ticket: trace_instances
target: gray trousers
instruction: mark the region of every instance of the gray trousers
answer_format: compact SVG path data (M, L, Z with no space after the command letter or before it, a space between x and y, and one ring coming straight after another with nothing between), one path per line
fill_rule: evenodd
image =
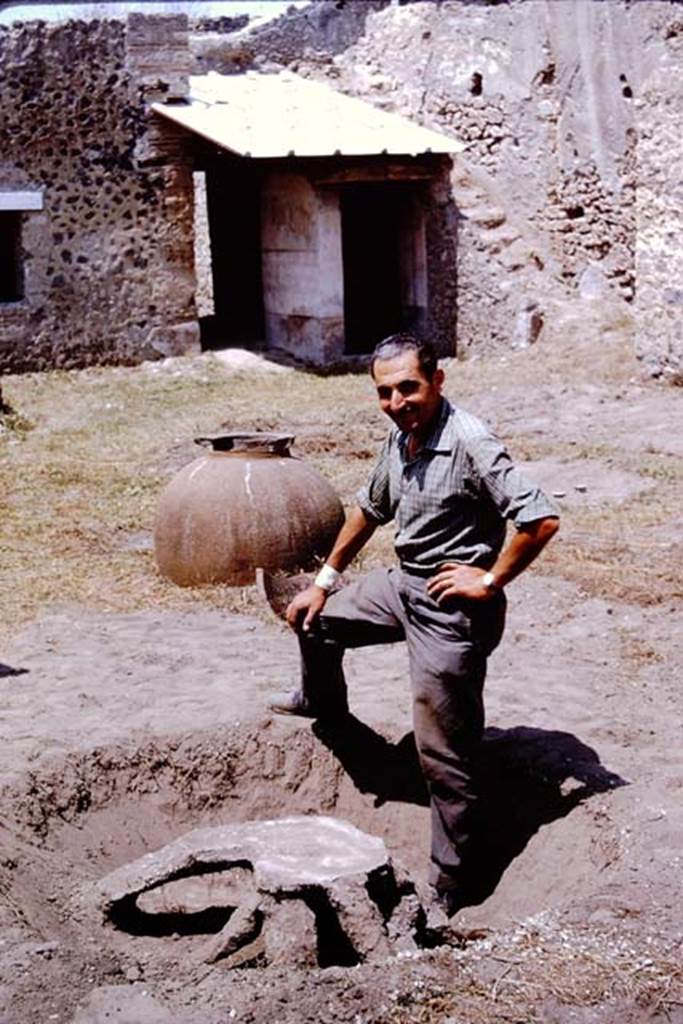
M452 891L462 885L463 857L471 832L472 813L476 797L476 766L484 724L483 688L487 658L503 634L506 601L502 593L485 602L454 600L441 607L426 591L427 579L395 569L378 569L329 597L323 612L309 633L299 633L302 661L302 689L315 712L331 715L346 708L346 687L342 666L344 649L406 640L412 690L415 743L430 797L431 819L431 856L430 883L441 891Z

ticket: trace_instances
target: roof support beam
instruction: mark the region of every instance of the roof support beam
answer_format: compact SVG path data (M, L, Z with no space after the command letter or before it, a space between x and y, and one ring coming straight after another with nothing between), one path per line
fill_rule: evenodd
M378 164L361 163L350 167L342 167L332 171L313 178L314 184L320 187L327 186L336 186L344 184L359 182L388 181L422 181L431 179L434 175L433 168L423 165L404 164L393 162Z

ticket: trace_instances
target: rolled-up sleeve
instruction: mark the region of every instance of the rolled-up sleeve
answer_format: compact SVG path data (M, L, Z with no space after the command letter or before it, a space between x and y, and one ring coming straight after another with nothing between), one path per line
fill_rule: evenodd
M516 527L520 528L526 524L548 517L559 517L558 511L542 490L535 485L514 464L502 443L492 435L484 435L472 442L469 448L470 459L481 486L503 517L512 521Z
M367 483L357 494L356 498L358 505L368 518L380 525L390 522L394 516L391 507L389 470L390 466L390 451L392 439L391 434L384 443L372 473Z

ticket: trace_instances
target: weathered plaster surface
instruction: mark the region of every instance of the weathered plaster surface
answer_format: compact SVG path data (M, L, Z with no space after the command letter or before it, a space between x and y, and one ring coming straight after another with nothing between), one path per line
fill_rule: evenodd
M636 184L648 189L641 176L649 158L637 162L638 137L647 121L647 76L665 59L678 6L668 0L600 1L515 0L501 5L462 0L405 0L399 3L379 3L365 10L362 25L357 16L360 4L316 3L322 27L316 33L309 17L303 43L301 11L270 24L266 33L243 31L210 47L195 44L201 67L229 68L286 64L299 73L328 80L339 89L453 135L467 144L466 152L455 163L451 191L458 209L458 256L456 271L432 275L431 281L443 290L445 277L457 282L457 342L459 349L530 344L549 323L555 307L569 299L618 299L632 303L636 289ZM429 233L428 260L433 269L444 256L443 231ZM680 103L680 85L671 81L671 101ZM646 106L637 118L635 109L642 93ZM332 45L330 40L344 37L346 47Z
M669 24L667 39L669 54L645 82L637 107L638 127L638 158L636 280L636 352L650 373L683 383L683 135L681 131L681 115L683 91L683 16Z
M632 93L635 84L630 57L635 29L622 4L558 3L538 0L491 6L452 1L439 4L416 3L386 8L367 17L366 35L336 60L327 74L335 74L340 86L454 135L468 146L455 165L454 187L461 220L459 255L458 342L461 347L512 343L516 329L538 308L543 316L549 276L559 292L579 290L584 272L597 265L607 285L628 300L634 295L634 163Z
M338 358L344 353L344 324L343 275L339 197L337 192L317 190L302 174L273 172L265 180L262 196L262 244L264 303L266 319L266 340L269 347L280 347L302 357L318 356L320 362Z
M209 224L207 202L206 173L202 171L195 171L193 175L194 193L194 258L196 282L196 291L195 298L198 317L210 316L214 314L214 295L211 262Z

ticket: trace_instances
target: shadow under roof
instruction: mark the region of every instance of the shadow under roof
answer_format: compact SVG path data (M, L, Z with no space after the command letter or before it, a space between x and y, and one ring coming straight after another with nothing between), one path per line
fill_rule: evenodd
M154 103L152 110L223 148L242 156L255 158L392 155L416 156L428 153L450 154L459 152L465 147L455 139L422 127L399 115L384 112L364 101L344 95L324 84L305 79L290 72L267 74L252 72L236 75L209 74L191 77L188 102L182 103Z

